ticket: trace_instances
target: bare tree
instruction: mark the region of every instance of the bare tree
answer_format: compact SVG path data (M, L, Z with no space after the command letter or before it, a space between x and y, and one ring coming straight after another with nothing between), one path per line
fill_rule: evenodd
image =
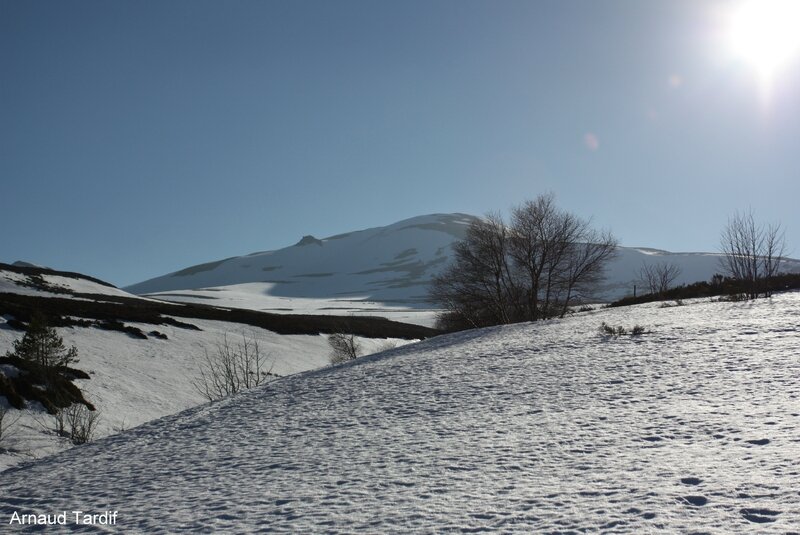
M662 295L666 293L682 272L681 268L676 264L672 263L660 262L656 264L648 264L644 262L638 272L638 276L648 290L650 294L654 294Z
M553 194L540 196L513 209L510 224L506 225L499 215L493 214L471 224L464 240L453 245L454 261L431 284L431 298L447 310L439 319L439 326L449 328L477 327L565 315L571 304L590 293L603 278L606 262L616 254L617 242L610 233L594 231L590 222L557 208Z
M721 236L722 267L727 275L745 284L747 297L753 299L761 295L770 296L771 292L769 282L778 272L785 253L785 238L781 223L766 225L756 223L752 210L744 213L737 212L730 218Z
M263 384L272 373L272 368L266 370L266 359L261 353L258 341L252 336L241 335L241 341L235 344L230 341L226 333L211 354L206 350L199 369L200 376L193 381L193 385L198 392L211 401L223 398L243 390L249 389Z
M787 253L785 242L785 232L779 222L763 227L764 239L763 241L764 245L761 255L764 277L766 282L765 289L767 296L771 295L771 290L769 285L769 281L778 274L782 261Z
M576 300L587 296L603 278L605 266L616 253L617 243L611 232L600 232L592 229L591 222L557 208L553 194L546 194L513 209L511 227L512 238L510 254L525 280L526 288L528 320L534 320L555 316L563 316Z
M562 267L561 284L563 290L560 317L564 316L574 301L589 297L596 287L605 278L605 268L609 260L616 256L618 243L612 234L608 231L600 232L591 229L588 222L581 222L577 228L577 232L571 239L569 248Z
M550 277L556 265L557 258L567 244L558 238L569 232L561 228L571 223L566 221L557 221L559 216L555 203L555 196L551 193L526 202L512 210L511 228L512 236L510 254L525 280L525 300L527 316L530 320L539 320L542 312L546 314L552 290ZM543 297L545 302L543 307L540 301ZM547 275L543 284L543 274Z
M332 350L330 360L332 364L336 364L357 359L361 354L361 346L354 334L340 333L334 333L328 336L328 342Z
M520 289L509 255L509 231L499 214L488 214L485 219L472 222L463 241L456 242L453 246L455 261L433 279L431 294L434 300L443 304L445 309L473 327L518 321L523 317L522 303L519 298Z

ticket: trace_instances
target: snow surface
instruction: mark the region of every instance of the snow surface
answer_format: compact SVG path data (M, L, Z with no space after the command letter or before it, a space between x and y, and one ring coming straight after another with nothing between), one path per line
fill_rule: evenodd
M439 310L434 308L420 308L416 306L395 305L355 298L315 298L275 296L269 293L274 283L245 283L236 285L194 290L178 290L170 292L148 294L149 297L163 301L208 304L218 307L247 309L280 314L303 314L349 316L379 316L395 321L433 327Z
M166 533L183 531L244 533L583 532L647 533L652 532L783 533L800 527L800 440L796 434L800 417L800 357L800 292L752 302L728 303L689 300L685 306L659 309L659 303L582 313L566 319L499 327L438 337L348 364L291 376L217 403L204 405L4 473L0 485L0 522L13 514L119 510L119 525L107 531ZM606 337L597 330L601 322L624 326L643 325L650 331L638 337Z
M156 325L125 322L147 333L155 329L168 336L168 340L133 338L124 333L93 328L76 327L56 329L67 347L74 344L78 348L79 360L76 367L90 374L91 380L75 380L88 400L96 406L100 417L97 436L103 437L163 416L175 413L205 402L192 383L197 377L206 352L213 353L226 335L233 346L245 335L258 341L261 354L266 356L266 369L281 376L318 368L329 364L330 348L324 335L283 335L248 325L188 318L178 318L203 330L197 331L166 325ZM72 445L53 434L53 419L36 405L21 412L21 418L10 430L9 437L0 442L0 470L31 459L39 458L59 451ZM22 337L22 333L7 327L5 318L0 318L0 356L13 349L13 341ZM372 353L385 344L404 345L409 341L396 339L370 339L358 337L364 353ZM9 414L15 416L19 413L14 410Z

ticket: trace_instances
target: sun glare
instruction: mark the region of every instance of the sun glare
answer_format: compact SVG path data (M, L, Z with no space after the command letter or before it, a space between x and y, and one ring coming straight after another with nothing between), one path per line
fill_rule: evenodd
M732 12L729 28L729 38L731 49L737 57L751 65L756 71L762 83L770 85L777 74L800 56L800 0L745 0Z

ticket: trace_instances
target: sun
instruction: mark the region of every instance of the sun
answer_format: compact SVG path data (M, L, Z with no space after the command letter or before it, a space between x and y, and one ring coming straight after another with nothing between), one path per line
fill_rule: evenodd
M800 56L800 0L744 0L731 14L728 34L729 44L733 53L754 68L762 83L771 84L773 78Z

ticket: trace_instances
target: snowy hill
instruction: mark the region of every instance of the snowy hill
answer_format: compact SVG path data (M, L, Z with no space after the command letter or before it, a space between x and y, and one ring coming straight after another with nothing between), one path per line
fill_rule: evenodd
M219 403L198 407L3 474L0 484L0 514L6 523L12 514L50 514L78 509L92 513L118 511L116 531L166 533L187 531L299 533L472 532L536 533L555 532L787 533L800 525L797 489L799 364L798 359L800 293L790 293L747 303L688 301L684 307L663 308L653 304L581 313L566 319L486 329L439 337L345 365L291 376ZM598 333L600 322L623 326L643 325L650 331L638 337L607 337Z
M435 214L408 219L388 226L358 231L322 239L307 236L291 247L206 263L130 286L126 290L138 294L150 294L161 299L183 302L204 302L227 306L270 311L340 313L378 311L393 318L430 325L432 316L402 315L403 309L430 309L427 286L432 277L451 261L451 243L464 238L469 223L476 217L464 214ZM673 253L656 249L620 247L618 257L608 266L608 279L596 296L602 300L611 300L632 294L642 265L663 262L676 264L683 270L676 284L708 280L720 270L719 255L714 253ZM785 263L784 270L800 272L800 261L792 260Z
M206 352L213 353L220 342L228 335L234 344L243 335L258 342L268 369L281 376L321 367L329 363L330 350L325 333L337 327L330 317L299 316L278 316L249 312L245 313L207 307L176 305L135 296L101 281L82 275L26 266L0 264L0 358L13 349L13 342L23 336L20 323L33 311L46 313L67 346L77 346L79 360L76 367L89 374L90 379L75 381L88 400L96 406L100 414L98 436L104 436L206 402L193 385ZM6 425L18 415L22 416L0 440L0 470L23 461L41 457L67 447L67 443L53 433L53 417L42 410L37 402L29 402L29 408L22 411L10 410ZM388 343L400 345L410 341L393 337L400 331L384 335L368 333L407 327L378 319L361 318L343 323L340 329L364 334L358 338L367 354ZM0 375L18 374L14 367L0 362ZM0 408L8 406L5 396L0 396Z

